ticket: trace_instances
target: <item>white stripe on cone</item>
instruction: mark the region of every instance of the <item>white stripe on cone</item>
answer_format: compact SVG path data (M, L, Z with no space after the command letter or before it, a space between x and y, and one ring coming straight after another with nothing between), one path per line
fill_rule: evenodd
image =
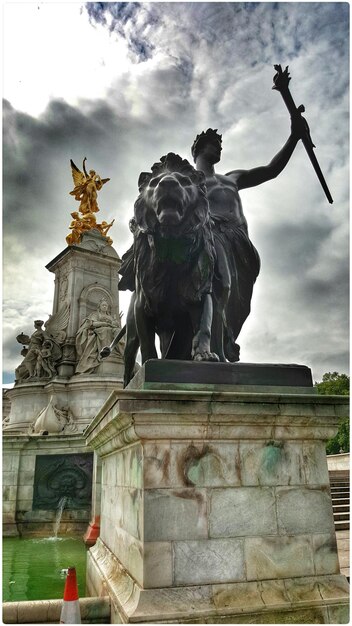
M60 624L81 624L81 618L80 611L79 600L75 600L73 601L63 601L63 604L60 617Z

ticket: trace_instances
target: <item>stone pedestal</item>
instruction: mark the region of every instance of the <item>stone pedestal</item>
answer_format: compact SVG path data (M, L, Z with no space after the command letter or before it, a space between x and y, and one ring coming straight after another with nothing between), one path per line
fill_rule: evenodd
M89 595L110 594L112 605L112 622L237 623L343 623L348 621L348 582L339 569L324 442L335 434L339 418L349 409L345 398L301 393L294 385L289 393L263 391L263 385L249 391L236 391L235 381L231 391L125 389L113 392L86 431L87 442L102 457L101 535L88 557L87 585Z
M78 245L69 246L64 250L45 267L55 274L55 289L53 307L53 317L69 305L69 320L65 332L66 336L63 346L63 357L58 368L60 377L70 377L74 374L76 361L75 338L81 322L97 309L100 300L104 298L108 301L112 315L118 318L119 314L118 272L121 262L119 256L112 246L107 245L106 239L96 230L91 230L83 235L82 242ZM107 360L101 363L95 374L111 374L123 378L123 359L114 353Z

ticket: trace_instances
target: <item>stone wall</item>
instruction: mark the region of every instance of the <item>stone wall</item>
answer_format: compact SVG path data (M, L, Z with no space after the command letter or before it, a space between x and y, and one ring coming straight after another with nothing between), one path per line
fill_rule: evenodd
M93 453L86 446L85 441L81 436L75 435L63 437L41 437L35 436L27 437L22 435L3 438L3 536L31 535L42 536L52 536L57 512L55 508L33 508L33 500L35 485L34 480L37 455L55 455L60 454L67 455ZM63 510L59 534L83 535L90 521L91 509L91 502L87 507L73 510L69 508Z
M350 453L340 453L342 454L328 455L327 458L327 462L329 471L350 471Z

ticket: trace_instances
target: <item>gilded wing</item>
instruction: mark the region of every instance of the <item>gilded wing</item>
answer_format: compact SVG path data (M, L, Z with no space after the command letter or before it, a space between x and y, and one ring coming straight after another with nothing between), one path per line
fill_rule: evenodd
M70 309L70 304L66 303L53 315L50 315L48 320L46 321L44 325L46 332L59 342L61 341L63 336L65 333L63 332L67 327L69 319Z
M70 161L74 185L75 187L80 186L84 184L86 180L86 177L84 173L80 171L71 158Z

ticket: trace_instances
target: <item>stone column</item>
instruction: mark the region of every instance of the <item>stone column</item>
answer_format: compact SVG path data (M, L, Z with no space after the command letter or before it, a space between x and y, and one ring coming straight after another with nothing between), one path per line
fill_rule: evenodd
M101 535L89 552L87 577L88 593L98 596L107 589L112 601L112 622L239 623L337 623L347 621L348 583L339 569L324 442L336 433L339 417L349 409L345 398L304 393L289 393L254 391L252 386L250 392L240 391L122 390L113 392L86 432L87 442L102 457Z

